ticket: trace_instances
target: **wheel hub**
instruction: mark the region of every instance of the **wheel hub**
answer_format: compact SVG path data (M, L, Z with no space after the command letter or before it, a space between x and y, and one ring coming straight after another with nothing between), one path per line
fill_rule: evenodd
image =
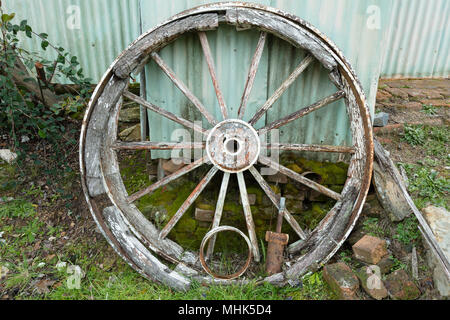
M249 124L243 121L235 119L236 120L227 120L220 123L211 130L206 142L206 149L209 159L212 163L223 171L231 173L235 173L244 171L250 168L258 159L260 152L260 142L259 137L255 129Z

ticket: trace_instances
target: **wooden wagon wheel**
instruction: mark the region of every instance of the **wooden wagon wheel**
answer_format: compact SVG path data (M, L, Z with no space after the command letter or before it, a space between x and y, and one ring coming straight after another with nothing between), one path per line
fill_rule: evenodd
M91 211L100 229L113 248L135 269L147 278L167 284L177 289L188 289L191 280L182 271L191 270L190 275L204 282L231 281L213 279L201 270L198 252L188 251L166 237L171 230L214 176L222 170L223 176L212 228L219 227L228 184L231 175L237 176L254 261L260 261L260 256L243 173L248 170L275 206L279 208L279 198L255 167L257 163L278 169L283 175L337 201L333 208L312 232L306 233L288 211L284 215L288 223L302 240L291 244L288 250L290 259L282 272L264 280L276 284L284 284L310 270L314 270L331 258L348 236L359 216L369 188L372 170L373 146L370 116L361 86L349 64L333 43L311 25L299 18L275 9L262 6L233 2L207 5L188 10L159 25L140 37L114 61L95 90L83 123L80 145L80 158L83 188ZM221 23L260 30L260 37L250 67L237 119L229 119L227 107L218 83L214 64L205 31L218 29ZM352 147L323 145L275 144L261 144L259 136L303 117L343 98L347 107L353 142ZM176 148L193 148L206 149L207 155L139 192L129 195L122 181L117 155L118 150L172 150ZM158 54L159 50L186 32L198 33L219 103L222 119L216 119L170 68ZM289 77L248 122L242 121L268 34L278 37L309 53ZM151 116L162 116L204 135L206 143L183 144L167 142L150 142L126 143L117 140L118 117L124 97L144 106L153 112ZM343 190L340 194L277 163L261 154L261 149L340 153L351 156L348 177ZM128 89L131 74L139 74L151 58L193 104L210 124L206 129L189 120L161 108L131 93ZM329 77L336 88L336 93L279 120L256 129L256 123L313 61L317 61L329 71ZM203 165L210 166L209 171L167 224L160 230L142 215L133 202ZM154 254L179 266L174 271L161 262ZM209 244L207 256L212 252L214 244L213 237Z

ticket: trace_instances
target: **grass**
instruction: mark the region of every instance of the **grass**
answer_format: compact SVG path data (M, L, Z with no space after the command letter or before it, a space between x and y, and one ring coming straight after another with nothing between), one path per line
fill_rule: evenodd
M385 235L385 231L380 227L379 220L378 218L372 218L368 218L367 217L363 223L363 230L368 234L375 237L384 237Z
M304 277L299 287L291 287L279 288L266 283L258 285L254 282L244 285L221 286L217 285L206 287L194 281L189 292L177 292L166 286L146 280L117 256L104 239L100 235L98 242L88 237L72 241L68 241L58 250L47 252L39 245L51 236L61 240L64 228L60 226L50 226L39 219L39 214L33 204L24 200L10 202L0 207L0 231L5 242L0 244L0 265L3 274L8 269L7 275L0 281L0 294L2 286L16 299L81 300L254 300L333 299L333 295L319 272ZM74 266L78 266L86 276L79 279L79 288L73 288L77 276L72 272ZM36 284L42 280L48 280L51 284L48 288L48 292L38 292ZM60 262L66 262L67 266L59 270L55 267Z

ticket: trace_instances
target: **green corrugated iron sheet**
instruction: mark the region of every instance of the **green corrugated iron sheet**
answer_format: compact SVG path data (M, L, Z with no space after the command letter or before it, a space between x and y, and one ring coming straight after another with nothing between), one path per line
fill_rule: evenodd
M395 76L399 74L410 76L448 76L449 4L447 0L275 0L253 1L253 2L278 8L296 15L309 22L335 42L352 65L360 79L373 113L379 76ZM163 0L10 0L3 3L7 11L16 12L18 20L27 18L37 32L46 32L53 42L66 48L80 58L87 76L97 81L120 52L142 33L173 15L189 8L213 1L185 0L169 1ZM237 111L251 57L259 34L251 30L236 32L231 26L219 31L208 32L222 90L232 114ZM217 102L198 38L194 35L185 35L181 41L173 44L162 50L161 55L210 110L219 117ZM349 144L351 140L346 113L342 103L335 103L320 111L283 128L282 140L301 143ZM246 119L270 96L301 60L304 53L300 50L295 50L275 40L266 46L247 114ZM294 84L259 123L264 124L312 103L332 92L334 88L329 82L325 70L314 64ZM147 79L147 91L149 100L179 114L201 120L200 116L182 95L155 65L150 64L146 71ZM171 140L172 130L178 127L167 120L151 115L150 120L150 129L153 140ZM79 7L80 29L69 28L70 20L76 12ZM39 42L28 41L29 50L40 51Z
M91 78L95 82L99 81L109 66L126 47L140 35L139 22L140 16L138 8L139 0L3 0L2 3L7 12L16 12L15 24L26 18L36 33L47 33L52 44L64 47L73 55L77 56L82 65L86 77ZM46 52L42 52L40 41L24 39L25 48L47 58L55 58L56 52L49 47ZM64 78L61 82L65 83Z
M449 21L450 17L450 1L446 0L396 0L393 4L391 23L391 27L386 45L386 50L381 77L387 78L414 77L449 77L450 73L450 25Z

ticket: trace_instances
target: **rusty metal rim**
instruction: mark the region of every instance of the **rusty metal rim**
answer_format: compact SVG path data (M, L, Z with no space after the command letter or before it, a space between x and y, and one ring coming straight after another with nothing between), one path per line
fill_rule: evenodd
M362 209L362 203L365 199L370 183L371 170L373 154L372 132L369 125L370 121L370 116L366 104L364 94L354 72L346 60L334 44L308 23L299 18L284 12L280 10L252 4L234 3L218 3L194 8L186 11L161 24L137 39L129 48L135 44L147 34L161 26L177 19L198 13L210 11L224 10L226 8L240 7L258 9L273 13L284 17L298 24L303 28L307 28L322 40L334 54L342 74L348 81L355 96L361 113L365 134L367 158L365 163L364 180L360 190L359 195L355 204L353 213L348 225L347 231L339 243L345 241ZM101 83L95 90L84 119L82 129L80 141L80 162L82 177L82 184L90 209L93 214L95 220L99 225L102 232L117 252L121 251L111 237L107 236L108 232L107 228L101 221L101 214L91 203L93 200L88 193L85 180L84 151L86 132L90 117L96 102L105 84L107 79L113 75L112 69L122 55L110 66ZM340 247L337 246L324 261L329 259ZM130 263L130 258L126 257L127 262ZM121 257L124 256L122 251Z
M234 227L228 226L219 226L221 227L214 228L207 233L203 239L200 246L199 256L202 266L207 273L215 278L225 280L232 280L237 278L244 274L250 265L252 257L252 246L250 240L243 232L238 229ZM237 233L243 237L246 242L248 246L248 256L246 261L244 265L241 269L234 273L226 276L214 273L208 266L205 260L204 253L204 249L206 244L210 239L212 237L216 235L220 232L224 232L225 231L231 231Z

